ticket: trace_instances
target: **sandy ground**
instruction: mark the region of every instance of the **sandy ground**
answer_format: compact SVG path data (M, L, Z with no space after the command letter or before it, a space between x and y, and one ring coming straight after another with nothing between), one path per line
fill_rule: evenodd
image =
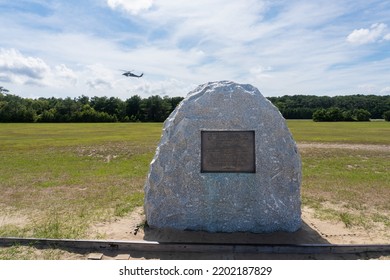
M352 144L330 143L322 143L306 142L302 142L297 144L299 149L315 148L322 149L326 149L333 148L337 149L356 150L361 150L378 151L389 152L390 150L390 145L384 145L362 144Z
M293 233L289 233L281 232L269 234L239 233L216 233L183 231L143 228L144 217L142 208L136 209L131 215L105 223L101 223L94 226L90 229L91 238L97 235L102 236L106 239L122 240L170 242L209 243L240 244L390 244L390 233L386 229L378 227L368 230L356 227L348 228L341 222L320 220L315 217L314 209L304 207L302 211L302 219L303 221L301 229ZM382 252L380 253L346 254L315 254L311 255L307 254L215 254L185 254L181 253L177 254L173 253L146 254L140 253L129 256L132 259L223 259L293 259L297 260L318 259L352 260L357 259L371 259L390 260L390 252ZM115 259L116 255L110 256L105 255L102 259Z
M304 207L302 210L302 219L303 221L301 229L293 233L286 233L282 232L269 234L239 233L213 233L184 231L151 229L142 227L145 219L142 208L138 208L129 216L109 222L96 224L90 230L89 234L91 238L101 235L104 239L121 240L141 240L165 242L225 243L256 244L390 244L390 233L384 228L377 227L377 228L366 229L357 227L347 228L342 222L321 220L315 217L314 210Z
M302 225L301 229L293 233L282 232L267 234L241 233L216 233L151 229L143 226L145 218L143 212L143 208L139 207L128 216L97 224L91 227L88 233L88 238L93 239L117 240L130 241L148 241L171 242L240 244L390 244L390 234L388 230L379 227L368 230L356 227L348 228L341 222L321 220L316 218L314 210L306 207L302 208ZM172 260L183 259L232 260L236 259L253 260L269 259L298 260L311 260L315 259L344 260L369 259L390 260L390 252L371 252L355 254L300 254L234 253L223 254L219 253L190 253L160 252L156 253L146 252L118 252L114 250L105 251L93 250L76 251L78 250L42 249L27 247L16 249L20 252L16 258L23 258L23 255L29 255L29 259L44 259L51 258L69 260L84 260L96 257L104 260L125 259L135 260L150 259L168 259Z

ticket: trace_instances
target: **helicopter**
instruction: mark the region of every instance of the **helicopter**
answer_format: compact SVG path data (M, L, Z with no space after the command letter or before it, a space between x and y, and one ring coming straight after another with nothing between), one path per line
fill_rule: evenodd
M143 73L139 75L137 75L131 72L134 70L131 71L123 70L120 70L124 72L125 73L121 74L127 77L134 77L139 78L143 76Z

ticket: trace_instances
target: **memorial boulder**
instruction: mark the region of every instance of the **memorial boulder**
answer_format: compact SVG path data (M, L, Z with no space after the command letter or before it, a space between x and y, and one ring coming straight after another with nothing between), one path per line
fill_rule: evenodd
M212 232L250 232L263 233L279 231L293 232L299 229L301 224L301 202L300 198L301 162L296 145L281 114L255 87L226 81L208 83L198 87L186 97L165 121L162 136L151 164L145 188L145 213L149 227L185 230L200 230Z

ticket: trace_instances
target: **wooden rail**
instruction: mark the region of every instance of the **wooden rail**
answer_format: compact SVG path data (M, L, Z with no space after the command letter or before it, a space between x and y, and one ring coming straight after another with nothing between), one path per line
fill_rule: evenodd
M390 254L390 244L383 244L357 245L343 244L339 245L331 244L239 244L213 243L172 243L145 241L129 241L107 240L88 240L66 239L50 239L5 237L0 239L0 246L4 247L17 245L30 246L38 248L58 248L68 250L109 251L128 252L148 252L161 253L165 252L176 253L207 253L230 254L349 254L372 253L386 253Z

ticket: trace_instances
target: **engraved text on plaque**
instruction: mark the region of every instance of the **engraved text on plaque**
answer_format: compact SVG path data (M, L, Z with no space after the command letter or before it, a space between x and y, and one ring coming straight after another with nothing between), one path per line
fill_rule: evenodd
M249 173L256 173L255 154L255 131L201 131L201 172L226 172Z

